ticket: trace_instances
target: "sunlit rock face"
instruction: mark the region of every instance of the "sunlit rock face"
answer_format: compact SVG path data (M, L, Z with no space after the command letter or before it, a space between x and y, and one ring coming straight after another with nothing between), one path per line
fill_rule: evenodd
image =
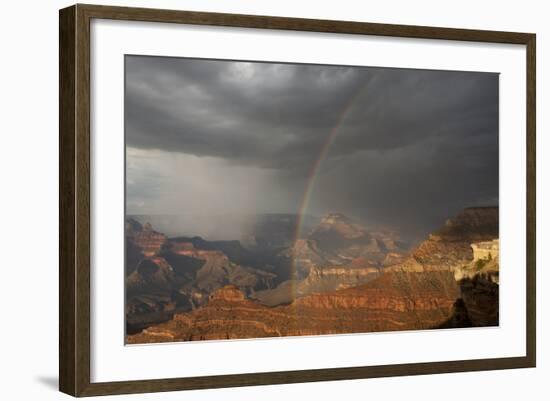
M245 300L245 295L237 286L233 285L227 285L213 292L209 297L209 302L223 301L228 302L240 302Z
M471 246L473 253L473 257L474 261L488 259L498 259L499 255L499 239L492 239L494 240L474 243Z
M455 267L466 264L472 261L474 257L472 243L492 240L498 237L498 207L480 207L478 208L467 208L452 218L447 220L442 228L431 234L403 261L395 264L392 268L396 270L412 271L445 270L453 271Z
M276 286L278 271L268 272L237 264L226 253L214 248L227 247L232 253L236 245L209 243L201 239L169 240L155 261L158 271L148 276L154 285L169 284L174 277L180 295L184 295L191 306L184 310L174 310L172 318L164 323L148 325L145 329L131 334L127 339L129 343L227 339L330 334L498 325L498 292L499 288L498 259L498 208L468 208L452 218L413 250L405 252L397 237L386 233L366 230L340 214L329 214L312 231L310 237L298 239L293 246L278 252L277 257L294 261L290 275ZM180 282L183 272L189 273L188 264L176 268L178 259L199 261L200 265L193 269L192 279L184 284ZM373 260L372 254L383 255L379 260ZM172 271L165 266L162 258L172 267ZM244 257L240 249L235 257Z
M297 238L292 246L280 252L281 256L290 260L291 269L288 279L280 282L276 288L268 289L255 292L251 297L265 305L272 306L291 303L296 299L315 292L324 292L347 288L363 284L379 276L382 267L389 266L401 262L406 254L405 244L400 241L398 236L390 232L381 230L369 230L353 221L342 214L336 213L331 213L324 216L316 226L308 233L303 234L305 238Z
M493 239L495 240L472 243L471 246L473 251L474 259L468 264L456 266L454 273L454 277L460 285L462 299L469 318L473 326L494 326L499 324L499 239Z
M362 286L323 293L316 293L300 298L288 305L268 307L247 299L244 294L234 286L226 286L214 292L206 305L191 312L178 314L169 322L149 328L128 338L129 343L172 341L184 341L204 339L250 338L282 336L315 335L364 332L422 329L438 327L448 320L452 313L455 301L459 295L459 288L451 272L407 273L388 273Z
M496 284L499 284L499 239L493 239L495 240L472 243L471 245L473 252L473 260L469 263L462 265L457 265L454 270L454 276L457 281L472 279L479 277Z
M453 218L447 220L442 228L431 235L417 247L405 261L390 267L385 271L407 271L411 272L434 271L450 271L457 282L460 290L452 317L443 327L484 326L494 326L499 324L499 243L498 236L499 232L498 211L497 207L466 208Z

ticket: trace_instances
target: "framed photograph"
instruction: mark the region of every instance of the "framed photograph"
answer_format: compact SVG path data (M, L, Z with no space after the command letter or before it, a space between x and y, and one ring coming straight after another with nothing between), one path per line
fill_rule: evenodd
M535 34L85 5L75 5L60 11L60 391L76 396L84 396L534 367L536 359L535 274Z

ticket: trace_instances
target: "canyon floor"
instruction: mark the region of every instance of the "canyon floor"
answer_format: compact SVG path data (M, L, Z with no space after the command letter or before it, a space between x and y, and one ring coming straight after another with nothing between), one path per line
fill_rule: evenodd
M417 246L411 247L391 231L368 229L341 214L328 214L310 227L305 235L295 239L296 215L267 215L255 221L241 238L229 241L209 241L199 237L169 237L138 217L128 217L126 227L126 342L132 344L180 341L232 339L469 327L498 325L499 271L498 208L494 207L467 208L451 217Z

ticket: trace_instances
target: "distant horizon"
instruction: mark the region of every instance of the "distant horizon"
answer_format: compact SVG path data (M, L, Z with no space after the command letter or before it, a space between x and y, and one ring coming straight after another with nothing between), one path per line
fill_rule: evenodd
M199 233L191 231L180 230L174 226L179 226L183 223L179 224L172 219L168 222L162 222L161 226L166 232L158 229L159 221L149 221L151 217L166 218L183 217L186 215L173 213L167 214L151 214L147 213L139 214L128 214L127 212L125 219L132 218L137 220L141 224L150 223L152 227L155 231L159 231L165 234L170 233L169 237L179 236L188 237L199 237L208 240L217 241L240 240L240 236L233 237L217 236L213 233L217 231ZM415 244L422 240L433 231L443 226L446 220L442 220L438 226L429 231L415 235L410 236L393 227L387 227L369 224L354 217L338 212L329 212L323 215L316 215L306 214L306 220L312 227L328 215L333 214L340 214L352 220L353 222L373 231L379 230L399 233L404 241ZM241 228L249 223L246 219L263 216L290 216L295 217L298 221L298 215L294 213L251 213L240 215L235 214L228 217L239 219ZM488 206L471 206L463 208L462 210L484 208L499 208L498 205ZM194 215L193 218L198 218L207 220L220 215ZM167 229L166 226L167 223L175 225ZM231 232L235 233L235 227L232 227ZM446 217L451 219L457 214Z
M369 67L237 61L165 57L125 56L126 212L130 215L160 215L219 216L278 214L322 216L336 210L364 224L387 227L415 237L428 232L461 209L473 206L498 206L498 119L499 79L496 73L400 69ZM230 231L232 227L222 227L221 231Z

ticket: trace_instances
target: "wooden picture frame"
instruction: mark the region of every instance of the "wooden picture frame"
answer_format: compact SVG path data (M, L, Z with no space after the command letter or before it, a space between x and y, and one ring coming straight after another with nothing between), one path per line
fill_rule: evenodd
M59 120L60 124L59 207L60 224L59 349L59 387L62 392L75 396L86 396L258 385L352 379L534 367L536 359L536 340L535 203L535 96L535 34L337 21L134 8L88 5L79 4L60 10L59 22L60 34L60 87ZM526 356L518 357L339 368L163 379L92 383L90 379L90 253L90 21L95 18L117 20L158 22L248 28L264 28L284 30L449 40L526 45L527 97L526 139L527 143L527 243Z

